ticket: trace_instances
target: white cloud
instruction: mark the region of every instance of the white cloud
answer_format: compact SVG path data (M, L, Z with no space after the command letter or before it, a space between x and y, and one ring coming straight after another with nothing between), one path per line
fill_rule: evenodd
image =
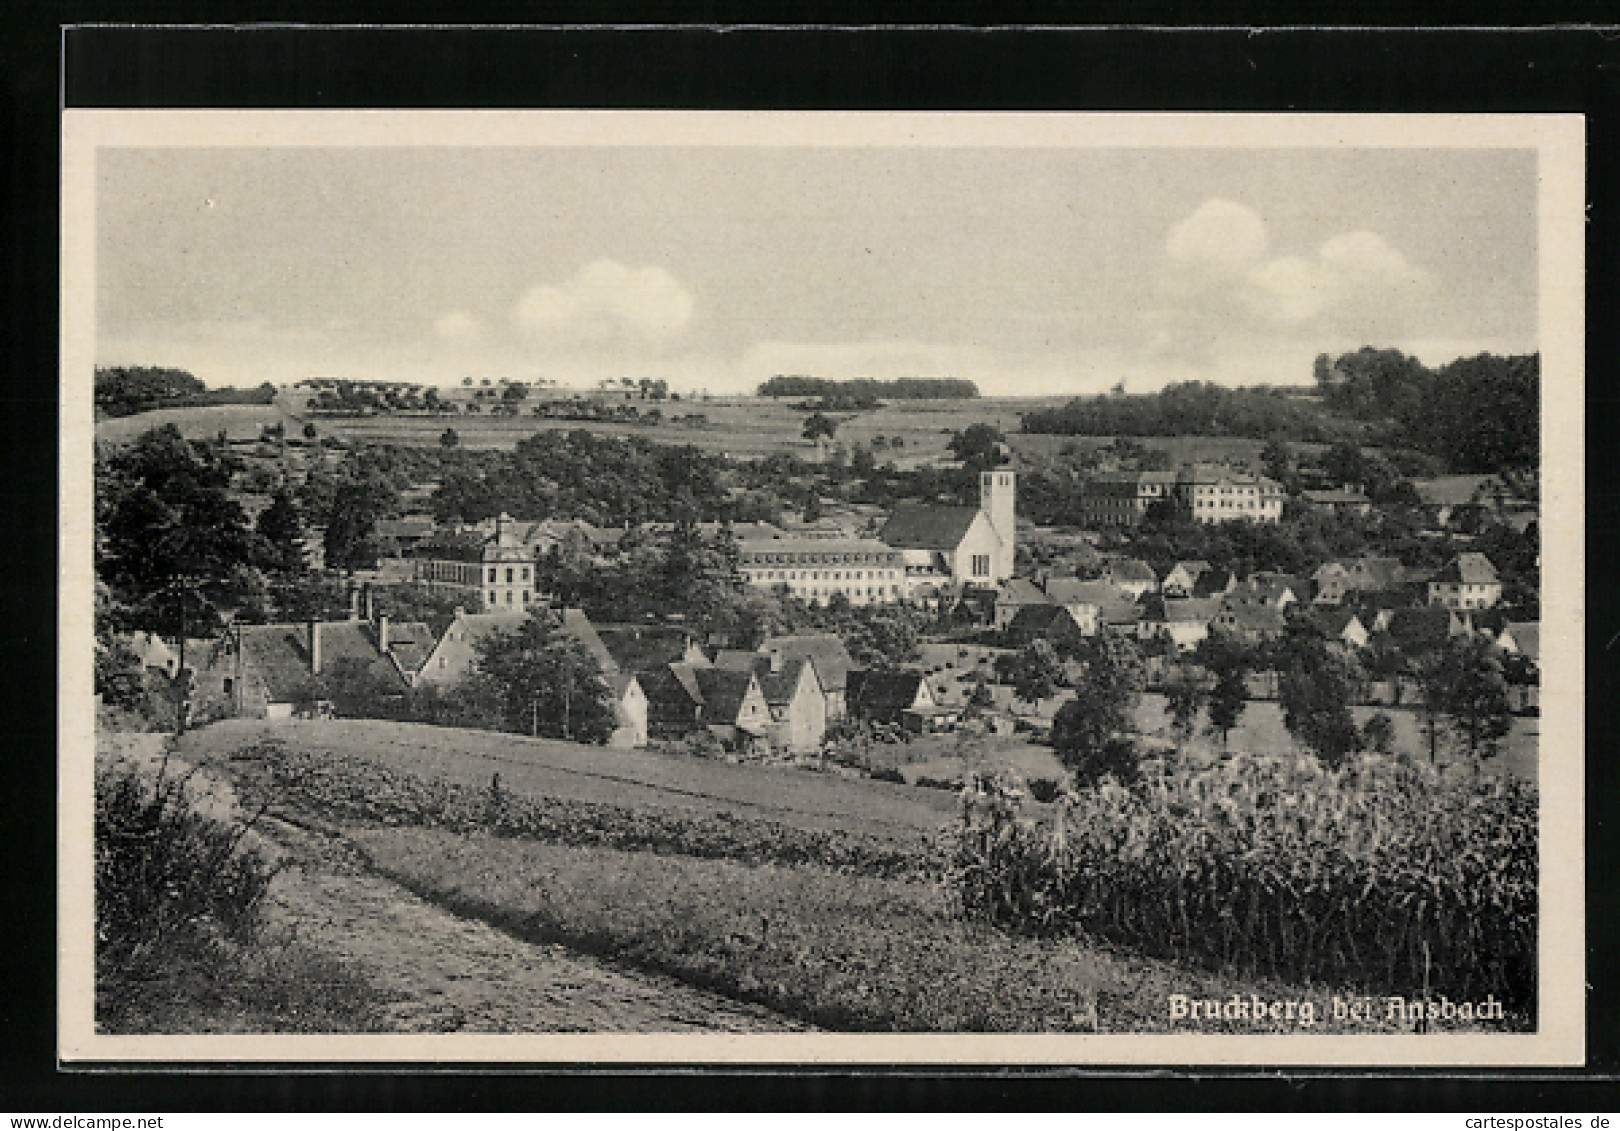
M1267 235L1264 223L1259 214L1244 205L1221 199L1211 199L1203 204L1188 218L1172 228L1165 250L1173 263L1231 271L1239 270L1260 260L1267 250Z
M434 325L435 331L440 338L450 341L466 341L476 339L482 335L483 325L479 318L462 311L455 311L445 315L437 320Z
M1429 277L1376 232L1358 230L1331 236L1312 253L1273 254L1264 220L1252 208L1230 201L1212 198L1171 229L1166 241L1161 278L1162 305L1143 313L1144 354L1161 361L1205 368L1213 366L1225 343L1234 343L1264 332L1394 337L1410 329L1430 288Z
M669 273L658 267L631 268L605 258L586 265L562 285L533 287L520 298L513 311L513 319L521 329L540 336L571 341L598 341L627 337L658 341L677 336L691 320L695 304L692 295Z

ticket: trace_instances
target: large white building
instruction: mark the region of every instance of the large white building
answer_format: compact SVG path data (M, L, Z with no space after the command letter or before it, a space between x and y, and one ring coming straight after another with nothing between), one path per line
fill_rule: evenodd
M947 590L973 585L992 587L1012 576L1015 550L1016 475L1012 470L996 469L980 475L980 504L977 508L907 504L897 507L875 538L835 539L805 537L751 538L739 542L739 566L748 583L767 589L782 587L800 599L825 602L838 593L857 605L935 599Z

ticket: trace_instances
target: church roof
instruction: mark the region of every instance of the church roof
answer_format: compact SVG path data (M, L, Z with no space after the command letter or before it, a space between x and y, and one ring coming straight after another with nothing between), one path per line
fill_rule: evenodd
M981 512L978 508L935 505L903 504L896 508L879 533L879 539L891 547L903 549L956 550Z

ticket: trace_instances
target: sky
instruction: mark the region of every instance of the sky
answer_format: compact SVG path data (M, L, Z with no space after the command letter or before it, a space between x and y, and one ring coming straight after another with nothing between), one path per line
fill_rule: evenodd
M174 365L217 387L329 377L459 384L465 378L545 379L582 388L619 377L666 379L676 390L743 393L777 372L840 378L948 377L972 380L988 396L1147 392L1172 382L1308 384L1313 357L1371 345L1400 347L1432 365L1475 353L1537 350L1536 153L1509 149L700 148L228 148L100 149L96 166L97 365Z

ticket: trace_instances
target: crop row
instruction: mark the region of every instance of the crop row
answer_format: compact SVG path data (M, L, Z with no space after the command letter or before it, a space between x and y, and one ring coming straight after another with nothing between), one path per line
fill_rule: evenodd
M704 813L518 794L499 787L475 788L438 778L426 778L353 755L294 751L270 740L233 755L233 762L262 761L276 797L336 821L366 821L398 826L417 825L464 833L478 831L545 842L733 860L749 863L811 864L877 876L913 876L939 872L938 855L875 838L832 829L807 829L718 810Z
M1333 772L1311 758L1240 756L1204 770L1175 770L1129 789L1113 785L1063 796L1047 818L1024 817L1021 793L1001 782L984 782L964 799L964 821L952 867L965 912L1016 930L1040 934L1080 931L1149 953L1294 979L1365 987L1373 992L1495 996L1511 1011L1534 1008L1537 919L1537 802L1533 788L1463 768L1444 772L1371 755Z

